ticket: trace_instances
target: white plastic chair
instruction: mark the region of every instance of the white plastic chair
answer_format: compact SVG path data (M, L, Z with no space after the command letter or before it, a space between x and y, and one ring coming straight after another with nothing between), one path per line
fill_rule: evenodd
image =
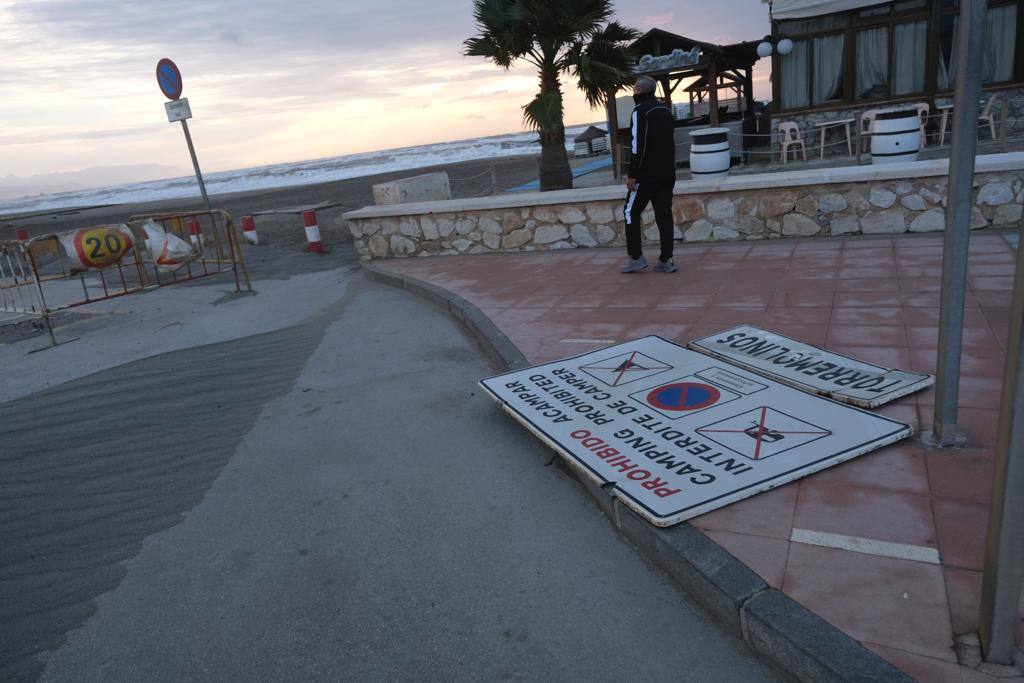
M993 141L996 139L996 132L992 110L999 93L993 93L986 102L979 116L979 124L987 122Z
M927 103L920 103L916 105L921 122L920 127L920 149L923 150L927 147L927 140L926 127L930 111L930 105Z
M795 160L798 147L802 155L803 160L806 161L806 148L797 122L780 122L778 125L778 131L781 159L784 164L788 162L789 151L792 146Z

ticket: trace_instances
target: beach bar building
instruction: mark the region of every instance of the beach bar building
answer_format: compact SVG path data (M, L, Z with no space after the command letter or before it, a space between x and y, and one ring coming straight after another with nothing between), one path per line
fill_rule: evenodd
M796 123L809 145L819 145L825 128L825 152L847 154L846 130L869 135L874 115L889 110L917 108L926 129L925 142L941 145L946 139L956 74L959 14L959 0L901 0L881 4L874 0L772 0L771 7L772 42L793 41L786 55L776 48L772 53L773 130L781 123ZM985 27L981 139L996 135L1005 122L1012 134L1024 132L1024 0L989 0Z
M755 133L752 73L754 63L758 60L756 41L726 45L714 45L655 28L646 33L628 47L635 60L632 66L634 76L649 76L658 83L657 97L671 107L676 119L677 161L685 161L689 152L689 131L710 126L727 126L735 140L733 152L740 155L747 139L743 134ZM608 118L611 143L621 163L627 163L630 144L630 118L633 107L631 95L608 98Z

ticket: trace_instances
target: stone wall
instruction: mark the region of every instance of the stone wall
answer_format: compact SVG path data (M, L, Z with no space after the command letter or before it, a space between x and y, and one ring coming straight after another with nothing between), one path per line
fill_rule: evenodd
M880 171L878 167L856 167L832 170L840 178L872 173L876 179L864 182L825 182L824 170L733 177L715 186L690 182L677 183L673 209L676 237L686 242L793 237L940 231L944 229L946 175L893 178L894 164ZM347 214L358 253L365 259L375 258L560 249L624 244L623 202L618 187L533 195L536 203L549 202L560 194L566 201L531 206L527 197L516 198L523 205L501 207L484 204L457 210L443 210L456 201L405 207L403 215L381 215L379 207ZM1024 154L996 156L1013 159L1022 169L977 173L976 186L971 228L1012 227L1020 220L1024 201ZM643 216L645 243L655 244L659 235L649 206ZM908 168L932 168L944 162L930 161L901 165ZM818 175L818 183L807 182Z
M856 154L856 121L861 112L870 109L899 109L900 104L874 102L867 104L836 109L813 111L791 114L784 112L772 115L772 151L778 153L777 127L779 122L795 121L804 135L808 158L819 156L820 130L814 127L815 123L852 118L856 120L850 126L852 145ZM1009 102L1010 135L1024 134L1024 89L1002 90L993 108L997 137L1001 131L1002 102L1005 97ZM847 155L845 132L842 126L829 127L826 132L825 155ZM933 118L928 130L930 145L937 144L940 112L932 109L930 113ZM952 115L948 117L945 144L949 145L951 137ZM984 130L979 130L979 139L984 141L992 139L986 124ZM935 106L950 104L952 97L936 97ZM909 108L918 104L912 101L903 104ZM983 97L986 101L992 92L982 92Z

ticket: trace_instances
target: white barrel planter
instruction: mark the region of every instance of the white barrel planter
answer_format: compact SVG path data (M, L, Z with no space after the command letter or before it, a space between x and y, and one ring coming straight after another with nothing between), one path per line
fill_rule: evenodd
M872 125L871 138L872 164L917 161L920 145L920 128L921 122L917 110L902 110L878 113Z
M728 134L730 129L722 127L701 129L689 133L691 138L690 155L690 170L694 179L722 177L728 173L731 161L730 145Z

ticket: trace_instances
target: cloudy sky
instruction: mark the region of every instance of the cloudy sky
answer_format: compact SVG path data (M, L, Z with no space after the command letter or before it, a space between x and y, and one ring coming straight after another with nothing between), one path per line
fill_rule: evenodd
M528 67L505 72L481 59L460 56L461 42L474 33L470 0L386 0L379 2L340 0L162 0L0 0L0 175L24 176L96 166L154 163L189 168L179 124L168 124L154 74L156 60L170 56L180 67L194 116L190 126L205 170L214 171L522 130L520 106L531 98L537 81ZM757 39L767 32L767 7L758 0L618 0L618 19L643 31L655 26L712 43ZM603 118L572 91L567 104L567 123L587 122ZM756 71L756 96L767 97L767 68Z

